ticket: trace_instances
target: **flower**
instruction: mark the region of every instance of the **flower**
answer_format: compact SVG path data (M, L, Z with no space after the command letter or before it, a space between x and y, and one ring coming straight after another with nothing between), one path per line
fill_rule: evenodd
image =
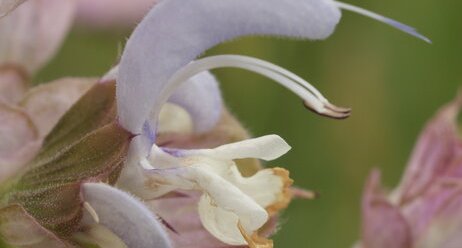
M220 246L272 247L274 243L266 237L274 230L278 212L286 207L293 195L288 171L281 168L262 169L256 159L273 160L289 151L290 146L276 134L247 140L247 132L226 112L217 82L208 70L223 67L236 67L256 72L272 79L293 92L302 99L306 107L321 115L341 119L349 116L351 110L334 106L312 85L290 72L273 64L253 58L235 55L222 55L194 60L207 49L223 41L246 35L274 35L310 39L326 39L333 31L341 16L340 9L351 10L385 22L418 37L425 39L409 27L354 6L329 0L268 0L264 2L257 0L199 0L191 1L168 0L158 3L137 27L128 41L119 64L95 84L63 115L46 136L40 151L24 170L2 187L0 202L7 204L0 211L0 236L6 237L6 243L19 246L49 244L53 247L64 247L70 243L100 245L108 241L104 237L108 235L112 244L121 247L181 247L181 241L175 239L167 229L176 230L170 223L155 215L162 211L162 203L185 190L197 212L188 218L200 218L197 237L205 237ZM16 235L12 216L20 216L22 225L33 228L37 238L30 241ZM0 10L7 11L18 4L11 2L0 2ZM224 134L219 132L224 127L230 128ZM240 159L250 159L244 164ZM147 202L154 208L149 210Z
M193 190L202 192L198 205L198 212L203 225L214 237L229 245L248 245L252 247L272 247L272 242L259 236L258 232L273 214L284 208L290 200L289 187L291 183L287 171L278 168L261 170L247 178L243 178L233 161L242 158L255 158L271 160L280 156L289 150L289 146L276 134L229 144L210 149L196 149L188 150L159 147L156 143L160 108L180 85L190 78L211 69L222 67L237 67L253 71L269 77L301 97L307 107L320 114L335 118L346 118L351 110L334 106L309 83L295 75L277 66L257 59L235 55L222 55L193 60L207 49L219 43L239 36L261 34L316 39L324 39L332 33L340 17L339 7L355 11L396 26L396 22L350 5L331 1L274 1L262 3L258 1L222 1L218 2L203 0L186 2L173 0L158 3L137 27L128 41L118 67L113 71L117 81L117 99L119 123L130 132L139 135L132 140L127 162L117 183L117 187L128 191L144 199L156 198L175 190ZM196 112L190 111L195 131L200 133L215 125L222 106L210 101L202 102L201 98L187 91L179 94L179 99L190 99L180 105L188 110L193 105ZM412 34L420 36L405 25L399 27ZM215 98L213 92L208 92L207 98Z
M458 247L462 241L460 237L460 232L462 225L461 211L462 203L460 179L460 170L462 150L462 141L459 135L456 123L456 119L462 103L460 94L456 99L442 108L423 130L418 140L400 184L391 193L387 195L380 184L380 175L377 170L372 173L366 185L363 200L363 219L361 244L357 247L404 247L408 248L439 247L443 248Z

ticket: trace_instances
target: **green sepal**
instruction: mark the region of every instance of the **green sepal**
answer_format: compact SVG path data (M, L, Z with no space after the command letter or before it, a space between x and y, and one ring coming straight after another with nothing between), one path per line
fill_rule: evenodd
M17 204L23 207L39 224L62 237L68 237L77 230L82 214L82 201L80 191L81 183L95 181L114 182L120 172L128 150L128 146L132 135L115 122L115 84L111 84L97 84L82 97L61 119L45 140L42 148L38 155L27 167L28 169L17 178L4 196L2 202L9 204Z

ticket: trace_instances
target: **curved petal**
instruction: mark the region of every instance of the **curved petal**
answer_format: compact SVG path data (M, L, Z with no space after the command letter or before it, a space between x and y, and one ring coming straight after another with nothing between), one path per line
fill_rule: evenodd
M241 36L258 34L287 36L312 39L323 39L329 36L333 31L340 18L340 11L332 1L326 0L268 0L264 2L256 0L201 0L193 1L172 0L159 2L135 30L127 44L120 63L120 72L118 78L118 109L121 124L133 133L140 133L149 113L153 106L157 106L170 77L181 68L190 62L207 49L223 41Z
M179 156L202 156L220 159L228 160L248 158L257 158L267 160L273 160L287 153L292 148L279 136L273 134L251 139L249 139L233 143L227 144L211 149L186 150L179 152Z
M195 247L208 248L228 248L235 247L226 244L213 237L202 225L198 212L198 202L200 198L200 193L196 192L180 192L185 195L181 197L165 197L153 200L150 204L159 216L167 222L172 228L169 232L174 247L181 248Z
M197 133L202 133L211 130L219 122L223 109L222 98L218 82L210 72L205 71L187 79L177 88L175 90L168 100L168 102L173 103L180 106L186 110L192 119L194 131ZM99 82L106 82L114 80L118 77L119 69L118 64L105 74ZM162 113L154 113L153 117L149 118L151 123L156 123L159 125L156 131L159 132L165 131L165 125L161 127L163 120L156 120L162 118L162 116L157 116L156 114L162 115ZM162 109L166 106L162 105Z
M20 104L29 115L39 130L40 136L43 137L47 135L59 120L82 95L84 95L97 80L93 78L62 78L49 83L43 84L35 87L28 91L26 95Z
M387 248L391 247L398 248L407 248L412 247L413 241L411 230L409 225L397 207L393 206L386 198L383 194L380 183L380 175L378 171L374 171L370 176L366 185L365 191L362 204L362 246L370 248Z
M73 21L74 8L75 0L33 0L24 3L6 17L0 20L0 63L10 63L19 65L24 67L28 73L32 74L46 64L59 47Z
M100 183L84 183L82 192L84 200L90 204L98 216L100 223L108 228L122 239L128 247L135 247L146 248L150 247L163 248L170 248L171 244L165 231L160 223L149 209L143 203L126 193L108 185Z
M98 246L96 247L107 248L128 248L122 240L107 228L102 225L97 224L93 224L88 226L83 227L81 231L73 234L72 240L80 244L93 244Z
M457 186L457 192L451 196L451 198L445 203L434 217L428 227L426 231L422 233L416 247L419 248L429 248L433 247L446 248L455 248L460 247L462 240L462 235L461 237L462 229L462 189L459 182Z
M24 95L27 90L28 86L27 79L28 81L27 73L24 72L22 68L16 66L10 65L2 65L0 68L0 101L10 104L16 104L22 99Z
M191 190L199 190L205 193L202 197L199 204L199 212L204 227L213 235L220 240L228 244L237 245L242 245L247 244L239 230L238 226L239 222L247 232L251 233L256 231L265 224L268 219L268 213L251 198L234 185L218 175L199 165L194 165L185 167L170 169L157 169L149 171L151 178L160 184L159 187L167 186L172 190L176 189Z
M221 94L218 82L212 74L208 72L203 72L191 78L177 88L168 101L169 102L177 104L187 110L187 112L191 115L194 126L195 132L202 133L211 130L217 123L221 115L223 106Z
M192 119L190 115L186 110L179 106L171 103L167 103L163 105L159 115L158 122L158 126L157 133L161 134L172 133L179 135L185 135L193 133L193 123Z
M427 125L421 133L400 184L394 192L394 197L401 203L410 201L429 187L438 177L448 173L456 175L462 175L458 161L462 155L462 141L459 136L456 124L456 119L462 105L462 94L454 100L442 108Z
M38 133L36 129L28 115L22 111L2 103L0 103L0 182L16 172L35 155L40 147L40 143L38 140Z

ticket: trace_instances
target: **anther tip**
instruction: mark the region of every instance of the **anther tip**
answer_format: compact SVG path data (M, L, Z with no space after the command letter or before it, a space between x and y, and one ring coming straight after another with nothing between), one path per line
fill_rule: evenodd
M330 103L326 103L325 106L328 109L336 112L345 113L351 113L351 108L347 108L341 107L336 106Z
M351 114L351 110L350 108L346 108L338 107L332 104L328 103L324 105L323 111L319 111L315 109L306 102L304 102L304 106L311 111L319 115L334 119L344 119L348 118Z
M294 197L295 198L299 199L312 200L317 199L320 197L320 193L316 191L308 190L302 188L296 187L291 187L290 189Z

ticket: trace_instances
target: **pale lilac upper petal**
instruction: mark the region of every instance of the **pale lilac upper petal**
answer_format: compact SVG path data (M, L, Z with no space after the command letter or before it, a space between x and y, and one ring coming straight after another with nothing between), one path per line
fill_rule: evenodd
M202 133L210 130L217 124L222 113L223 104L220 90L218 82L212 74L208 72L203 72L191 78L176 89L168 101L177 104L185 109L191 116L193 123L195 132Z
M59 47L73 21L74 8L75 0L33 0L24 3L8 15L0 20L0 63L6 63L15 64L23 67L31 74L35 72L46 64L55 53Z
M157 4L135 30L128 42L121 59L117 93L120 123L131 132L139 134L153 106L159 107L162 103L162 97L167 86L168 81L174 73L194 59L207 49L221 42L244 35L275 35L314 39L324 39L332 33L340 17L340 12L333 2L326 0L269 0L265 1L251 0L199 0L195 1L167 0Z
M161 223L156 218L152 212L140 201L122 191L105 184L99 183L84 183L82 192L84 200L89 203L99 217L99 222L120 237L125 242L128 247L145 248L168 248L172 247L169 239Z

